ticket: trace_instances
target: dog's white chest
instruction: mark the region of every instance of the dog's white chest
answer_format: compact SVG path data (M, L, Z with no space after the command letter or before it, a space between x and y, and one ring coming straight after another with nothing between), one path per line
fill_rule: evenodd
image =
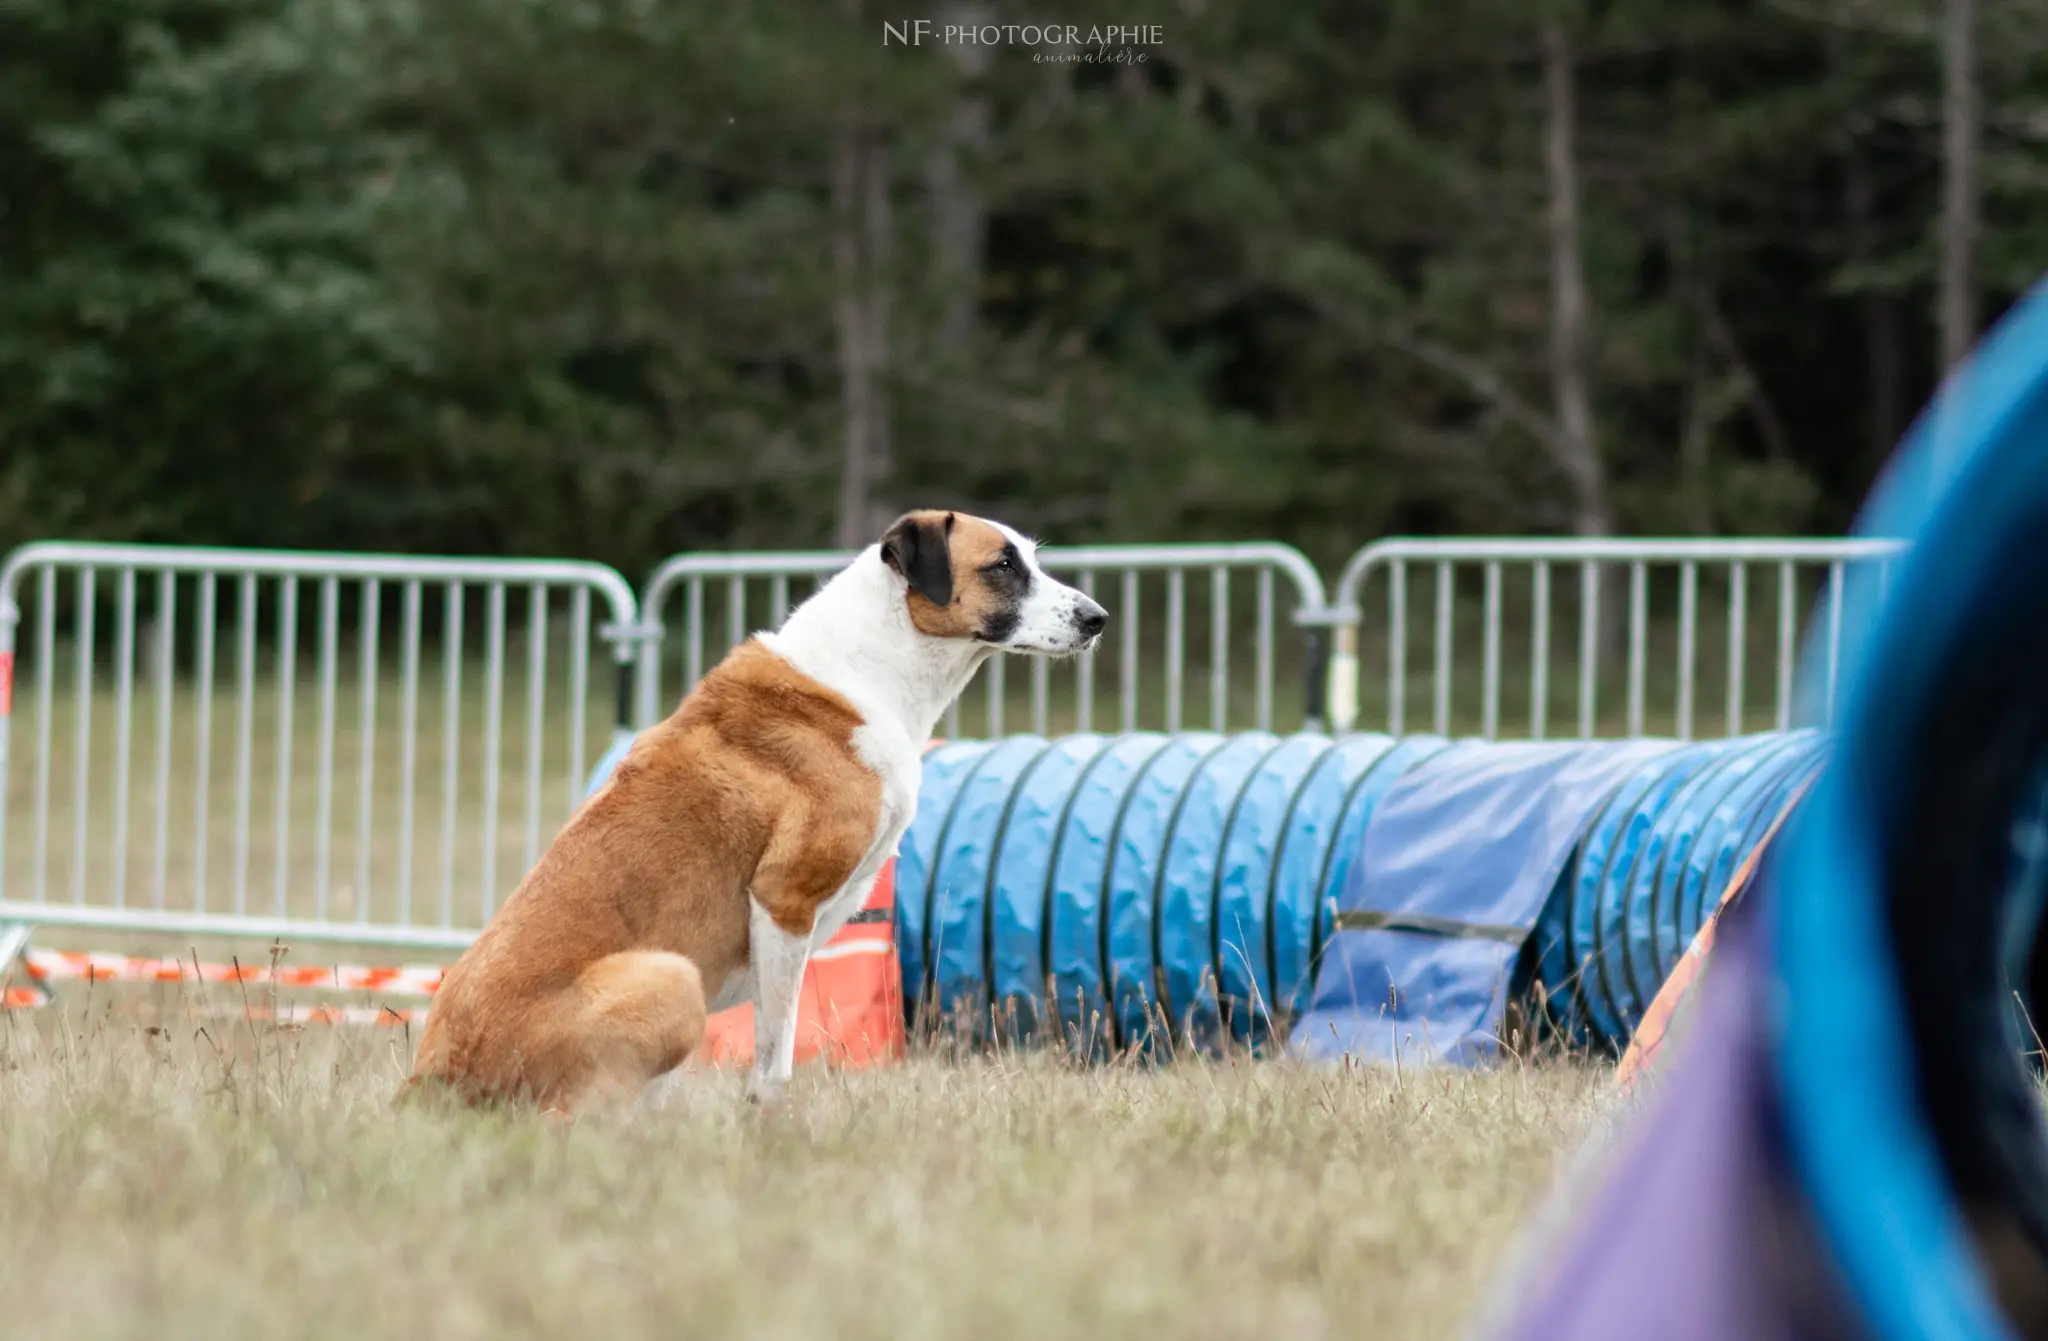
M875 772L880 782L875 844L886 856L908 825L914 813L922 770L922 750L899 729L876 725L864 725L854 730L852 744L861 761Z

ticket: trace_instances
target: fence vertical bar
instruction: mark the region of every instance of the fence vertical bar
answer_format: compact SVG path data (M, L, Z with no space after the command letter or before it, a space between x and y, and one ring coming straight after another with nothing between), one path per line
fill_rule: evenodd
M746 604L746 581L743 576L735 575L728 580L727 605L727 615L728 649L736 647L745 640L747 629Z
M686 658L686 685L693 686L701 678L704 668L705 608L705 581L700 577L693 577L687 585L686 618L687 625ZM645 617L653 619L657 612L648 611ZM658 704L655 712L659 715Z
M1796 634L1796 578L1793 566L1789 561L1780 564L1775 725L1781 731L1789 729L1791 717L1793 672Z
M207 905L206 891L210 816L212 708L215 671L214 662L217 633L217 594L215 574L207 573L199 577L195 635L196 677L196 756L194 798L194 828L196 835L193 863L193 910L202 912Z
M1043 657L1032 657L1030 666L1031 686L1031 711L1032 731L1041 736L1047 735L1049 731L1050 661Z
M480 885L482 914L488 919L495 905L499 813L506 608L506 591L503 582L490 583L487 594L485 743L482 853Z
M1594 736L1597 710L1597 694L1600 653L1600 600L1601 586L1599 565L1591 560L1580 563L1580 626L1578 715L1580 740L1590 740Z
M1499 725L1501 680L1501 567L1497 561L1485 564L1483 577L1482 684L1482 737L1488 740L1497 738Z
M1434 732L1439 735L1448 735L1451 730L1451 679L1455 617L1454 596L1454 570L1450 562L1439 562L1436 567L1436 593L1434 649L1433 704Z
M0 619L0 902L11 902L20 898L19 892L10 888L7 873L11 866L7 841L13 773L12 760L14 750L12 704L20 650L19 605L8 616ZM27 948L29 933L25 927L18 926L11 930L0 930L0 972ZM0 589L0 596L12 599L14 592L12 583ZM8 939L14 939L12 947L7 944Z
M159 574L156 619L157 644L155 654L157 713L156 761L154 774L155 824L154 843L153 906L160 910L166 906L169 871L169 830L170 786L176 616L176 575L167 569Z
M1693 739L1693 711L1695 688L1697 601L1697 564L1687 561L1680 568L1680 614L1678 658L1677 711L1677 734L1681 740Z
M1546 736L1549 687L1551 593L1550 588L1550 564L1546 561L1538 561L1532 574L1532 618L1531 719L1532 739L1541 740Z
M1121 729L1127 734L1137 730L1138 684L1140 636L1139 595L1138 575L1135 569L1125 569L1122 578L1122 614L1125 620L1123 646L1119 667L1122 697L1121 714Z
M1076 669L1077 687L1077 730L1083 734L1092 731L1095 688L1095 653L1091 652L1080 658ZM1079 589L1093 600L1095 594L1097 577L1093 569L1082 570L1079 576Z
M1389 575L1388 732L1397 736L1403 733L1405 725L1406 618L1407 570L1405 561L1397 560L1391 565Z
M1739 560L1730 565L1730 586L1728 612L1728 672L1726 706L1727 735L1732 737L1742 735L1744 712L1744 683L1746 668L1746 565Z
M1212 730L1220 733L1226 729L1228 716L1228 669L1230 622L1229 597L1229 569L1218 566L1210 569L1211 618L1210 677Z
M531 869L538 858L544 766L544 717L548 639L548 590L543 584L535 583L530 587L528 596L527 737L525 837L523 852L522 873Z
M1642 736L1644 727L1645 685L1647 654L1647 574L1645 565L1639 561L1630 564L1627 689L1628 699L1627 709L1628 733L1632 736Z
M37 602L37 715L38 759L35 808L36 828L33 856L35 902L47 903L48 846L52 760L52 728L55 669L55 625L57 594L56 569L45 567L39 575Z
M377 724L377 696L380 671L381 583L374 577L365 580L360 590L358 667L359 683L359 770L357 856L353 899L359 922L369 920L373 888L373 852L375 801L375 768L378 749Z
M1181 730L1183 698L1183 667L1185 655L1185 574L1177 568L1168 573L1168 600L1166 638L1166 698L1167 732L1172 733Z
M1271 569L1263 567L1257 570L1256 583L1257 605L1257 626L1255 680L1255 725L1259 731L1271 731L1273 722L1274 654L1275 629L1274 614L1274 583Z
M76 773L74 784L74 839L73 902L82 906L87 876L90 742L96 595L95 574L90 570L81 570L78 584L78 609L75 626L77 704L75 709L76 729L75 743Z
M401 642L400 792L397 884L398 920L409 926L412 921L412 889L414 874L415 808L417 755L417 735L422 644L423 588L419 580L408 580L403 588Z
M113 901L116 908L126 907L132 752L131 738L133 718L135 640L136 630L136 571L131 567L122 568L118 584L116 644L116 782L113 858Z
M590 624L590 592L580 585L572 594L569 645L569 732L565 814L573 812L583 796L587 763L585 757L586 711L588 687ZM693 641L701 632L701 606L697 606L697 629L692 633ZM701 596L701 584L692 584L692 593ZM660 648L656 645L649 654L658 660Z
M297 607L298 578L288 575L280 580L279 692L277 757L274 908L278 916L286 915L289 878L289 843L291 808L292 755L296 669Z
M441 927L452 926L458 799L464 588L459 580L447 583L443 616L444 693L442 881L439 910Z
M237 738L235 915L247 915L252 816L251 811L253 784L253 723L256 658L256 623L258 616L258 590L255 574L246 572L238 585L237 672L238 703Z
M328 919L330 906L333 787L336 718L339 605L338 579L332 575L322 578L319 640L320 678L319 770L316 810L316 916L323 921Z

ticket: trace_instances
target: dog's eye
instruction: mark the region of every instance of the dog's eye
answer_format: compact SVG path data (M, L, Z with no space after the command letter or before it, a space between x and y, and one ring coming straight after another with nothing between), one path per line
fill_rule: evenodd
M1007 571L1012 570L1014 566L1011 559L1006 556L997 560L993 565L994 569L1000 571Z

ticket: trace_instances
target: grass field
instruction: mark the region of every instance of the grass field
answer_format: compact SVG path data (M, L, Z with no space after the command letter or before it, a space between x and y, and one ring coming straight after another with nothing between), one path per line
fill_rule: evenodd
M792 1120L764 1126L746 1113L736 1077L694 1075L653 1110L555 1132L529 1117L390 1111L412 1040L400 1029L282 1029L242 1021L234 993L69 987L60 1010L0 1012L0 1300L37 1333L70 1337L380 1336L920 1336L1453 1337L1489 1298L1531 1209L1598 1109L1607 1073L1572 1062L1421 1074L1225 1061L1082 1069L1050 1056L915 1061L885 1074L801 1076ZM428 648L411 678L362 668L343 606L332 661L309 649L287 670L267 632L247 659L225 635L204 679L184 646L161 676L139 663L125 704L107 630L87 688L63 639L17 665L4 867L11 897L473 927L507 891L571 806L611 727L611 680L594 669L579 703L565 643L535 651L510 629L503 682ZM50 927L39 945L264 961L266 946ZM1447 701L1452 730L1476 730L1484 688L1462 609ZM1212 646L1191 600L1182 724L1207 727L1218 694L1203 657ZM1283 732L1300 723L1304 680L1297 641L1275 646L1272 719ZM1132 674L1139 726L1168 726L1170 697L1150 651ZM1119 728L1124 674L1113 649L1096 667L1094 728ZM1234 728L1256 721L1248 650L1235 645L1223 706ZM1385 650L1368 623L1360 726L1383 721ZM444 958L426 952L294 944L288 963ZM1646 729L1670 730L1672 693L1660 636L1651 641ZM1032 669L1011 663L999 716L1010 731L1033 726ZM1548 686L1553 731L1573 729L1575 687L1562 634ZM1047 730L1078 726L1075 666L1048 674ZM1429 726L1433 671L1418 644L1407 684L1410 729ZM1510 734L1530 701L1508 675L1498 703ZM1604 680L1597 727L1619 735L1623 700ZM970 689L963 729L987 728L989 694ZM1502 665L1528 667L1527 645L1510 624ZM1703 718L1719 689L1709 677L1695 686ZM1767 724L1752 699L1743 725Z
M793 1117L762 1124L742 1106L736 1076L691 1074L648 1110L553 1131L532 1116L389 1110L407 1043L399 1033L196 1026L171 1009L156 1032L72 1013L0 1020L0 1297L21 1333L75 1338L348 1337L926 1337L1455 1338L1496 1290L1527 1219L1606 1093L1606 1072L1567 1064L1424 1074L1226 1062L1081 1070L1044 1056L949 1065L930 1059L866 1075L800 1072Z

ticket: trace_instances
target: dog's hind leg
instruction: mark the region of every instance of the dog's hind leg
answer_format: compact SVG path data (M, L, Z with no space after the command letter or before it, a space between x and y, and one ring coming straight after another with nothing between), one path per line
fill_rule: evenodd
M615 953L590 964L579 976L568 1000L546 1032L550 1036L530 1067L541 1106L576 1113L635 1100L651 1080L676 1068L698 1047L705 1030L707 1010L698 968L687 957L662 951L640 950Z

